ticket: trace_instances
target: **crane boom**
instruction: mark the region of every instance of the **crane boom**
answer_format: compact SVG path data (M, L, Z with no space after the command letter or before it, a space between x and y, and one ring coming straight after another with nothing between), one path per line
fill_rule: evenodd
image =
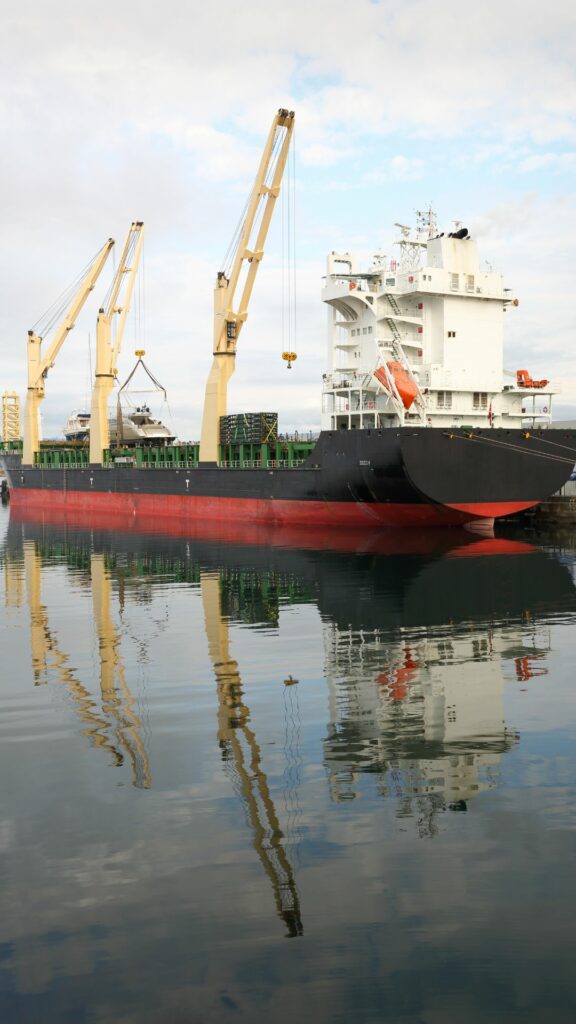
M294 112L280 108L275 116L264 148L253 188L251 191L238 245L228 278L223 271L218 273L214 293L214 322L213 361L206 386L200 446L200 462L217 463L218 455L220 417L226 414L227 384L234 371L237 342L242 327L247 318L249 304L258 268L261 261L275 203L279 193L294 126ZM247 263L248 267L236 310L234 304L241 273ZM252 244L252 237L258 221L256 236Z
M92 394L90 428L90 451L89 458L91 464L102 464L103 452L110 444L108 413L108 401L114 385L117 363L139 264L144 235L144 223L136 220L130 226L118 268L105 307L101 308L98 315L96 333L96 370ZM115 337L112 341L112 326L114 315L118 315Z
M83 277L64 318L58 326L46 356L42 359L42 337L32 330L28 332L27 356L28 360L28 386L24 418L23 456L22 461L23 465L33 465L35 454L39 451L39 440L40 436L39 415L40 404L45 394L45 378L52 367L67 335L75 325L75 321L89 294L93 289L114 243L110 237L91 263Z

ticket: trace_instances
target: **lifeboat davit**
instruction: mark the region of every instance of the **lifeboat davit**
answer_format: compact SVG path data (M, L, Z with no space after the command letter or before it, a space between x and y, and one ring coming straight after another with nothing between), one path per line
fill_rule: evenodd
M395 386L406 410L409 410L418 394L418 388L414 380L400 362L394 361L387 361L386 366L392 379L393 378ZM388 377L384 368L380 367L374 371L374 375L378 380L387 390L391 390Z

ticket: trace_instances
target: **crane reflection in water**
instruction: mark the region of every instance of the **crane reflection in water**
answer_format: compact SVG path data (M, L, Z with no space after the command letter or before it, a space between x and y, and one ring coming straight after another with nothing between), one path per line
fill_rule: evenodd
M228 621L222 613L221 600L221 580L219 574L202 572L200 582L209 652L216 678L218 701L218 739L224 764L235 790L244 804L252 833L254 847L272 886L277 913L286 924L288 937L302 935L303 930L298 892L292 867L283 844L283 834L262 763L261 750L250 724L250 711L245 702L238 664L230 655Z
M112 581L103 553L89 552L89 570L99 655L100 700L96 698L81 681L62 648L57 631L51 627L48 609L42 600L42 557L39 546L35 540L23 540L23 562L30 619L32 668L35 685L46 685L50 671L54 671L58 681L66 687L73 707L84 727L82 731L93 746L106 750L115 766L121 766L126 756L131 766L132 782L135 787L146 789L152 786L148 754L144 743L142 722L136 710L134 698L127 683L120 651L120 638L111 616L111 597ZM6 597L7 603L20 604L23 598L19 564L8 558L5 562Z
M323 536L324 550L318 550L318 537L301 533L277 539L240 527L228 538L210 532L209 524L192 537L189 525L149 525L138 534L130 524L91 524L90 531L78 517L66 527L12 518L6 561L6 601L22 600L23 583L13 551L22 547L31 626L34 683L45 682L48 665L67 688L86 736L119 766L128 757L134 786L145 789L153 785L142 721L124 674L119 633L112 620L111 594L130 573L149 583L172 578L195 589L201 597L204 631L216 686L217 735L223 769L244 810L252 846L271 886L276 912L291 938L304 933L297 876L305 786L301 787L300 720L297 680L287 672L275 673L284 689L285 763L283 793L274 793L254 727L240 666L230 649L230 623L270 626L281 632L281 606L309 604L319 611L317 644L322 646L329 701L328 720L320 752L332 800L343 806L372 781L381 797L392 803L402 828L411 820L422 838L435 836L441 813L466 810L481 790L497 785L499 761L520 738L504 719L504 683L520 684L546 672L551 620L557 610L576 610L575 589L567 571L554 557L529 545L476 539L464 534L379 538L357 550L355 539ZM80 680L62 650L41 595L42 553L59 547L61 559L77 566L81 555L90 581L100 663L100 695L98 701Z

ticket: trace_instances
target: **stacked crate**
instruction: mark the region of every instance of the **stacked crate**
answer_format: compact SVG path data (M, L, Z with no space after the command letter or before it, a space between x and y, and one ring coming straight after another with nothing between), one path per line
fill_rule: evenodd
M278 414L269 412L249 413L228 415L220 418L220 445L261 444L276 442L278 435Z

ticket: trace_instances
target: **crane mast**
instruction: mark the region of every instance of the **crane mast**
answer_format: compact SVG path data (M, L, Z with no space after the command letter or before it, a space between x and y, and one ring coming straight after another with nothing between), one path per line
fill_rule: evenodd
M222 271L218 273L214 293L214 326L213 361L206 385L199 458L202 463L218 463L220 417L226 414L227 386L235 368L237 340L248 313L249 304L258 268L261 261L275 203L279 193L294 126L294 112L280 108L275 116L265 145L243 223L239 240L229 277ZM248 264L238 304L234 309L235 297L241 273ZM257 235L252 243L253 232Z
M32 330L28 331L27 355L28 367L28 386L24 416L22 465L32 465L40 446L40 431L39 416L40 404L45 395L45 380L49 370L53 367L57 356L67 335L74 328L76 318L94 287L109 254L114 244L114 240L110 238L95 257L86 271L64 318L59 325L46 357L42 359L42 337Z
M99 310L96 331L96 368L91 403L89 460L91 464L102 464L104 450L108 448L110 443L108 412L108 404L116 376L116 367L137 273L144 236L144 223L137 221L131 224L119 264L106 305ZM112 340L112 323L118 314L115 336Z

